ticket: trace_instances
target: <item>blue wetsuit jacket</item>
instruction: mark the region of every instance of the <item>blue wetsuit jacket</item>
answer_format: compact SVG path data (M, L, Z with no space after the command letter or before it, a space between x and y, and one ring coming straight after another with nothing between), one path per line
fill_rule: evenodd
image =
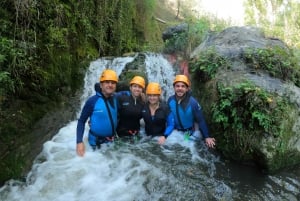
M194 126L194 122L198 122L199 128L204 138L210 137L209 136L208 128L202 111L202 108L196 99L192 96L191 97L191 93L187 93L185 97L179 102L181 103L178 102L175 95L171 96L168 100L168 104L174 116L175 120L175 129L180 130L185 130L192 129ZM179 115L180 119L179 121L178 117Z
M116 129L117 123L117 102L115 97L113 96L109 98L105 98L102 93L96 90L96 94L88 99L85 104L83 108L79 120L78 118L77 131L77 143L83 142L83 138L85 127L86 122L90 117L90 131L94 136L107 137L112 137L115 133L115 129L113 132L111 123L113 123L113 128ZM107 104L110 110L113 122L111 122L105 101L107 101Z

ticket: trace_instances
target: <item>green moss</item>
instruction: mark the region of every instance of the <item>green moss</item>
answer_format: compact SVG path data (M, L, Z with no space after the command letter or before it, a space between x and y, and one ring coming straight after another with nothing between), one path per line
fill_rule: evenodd
M70 99L82 85L84 74L91 61L102 56L113 55L119 56L126 52L138 51L145 48L147 44L161 44L161 31L152 17L156 5L154 0L141 1L137 0L116 0L106 1L100 0L72 1L54 1L43 0L38 2L32 1L25 2L23 7L14 7L9 0L1 4L0 20L2 24L0 32L0 134L1 153L8 153L1 158L1 170L0 182L10 178L20 177L22 171L26 170L32 159L27 156L22 160L21 153L27 153L31 149L24 145L32 141L30 134L35 123L50 111L64 103L68 104ZM20 139L24 143L19 143Z
M11 150L11 152L7 154L5 158L7 160L1 160L0 165L1 170L0 175L0 184L4 181L8 180L9 179L15 179L20 177L20 175L22 175L24 169L25 163L25 158L21 154L17 154Z
M285 99L275 94L269 93L248 82L246 82L232 87L218 86L219 92L219 98L212 108L212 123L223 133L216 133L218 142L225 155L235 155L235 159L244 160L254 159L257 151L256 147L261 146L260 141L266 137L271 137L280 142L280 145L274 147L274 144L270 145L274 151L284 152L286 150L288 141L292 135L292 131L291 130L294 117L292 116L286 116L293 111L293 105L291 104Z
M271 47L266 49L255 49L249 48L244 52L243 59L247 66L251 68L255 71L262 70L267 71L271 76L285 80L289 80L293 82L296 86L300 87L300 71L298 63L300 58L294 55L292 50L285 49L281 47Z
M198 56L196 60L190 63L190 65L189 65L194 77L197 77L197 83L201 82L205 82L210 80L214 78L219 68L228 69L230 68L230 64L228 60L225 58L217 54L215 50L212 48L202 52Z

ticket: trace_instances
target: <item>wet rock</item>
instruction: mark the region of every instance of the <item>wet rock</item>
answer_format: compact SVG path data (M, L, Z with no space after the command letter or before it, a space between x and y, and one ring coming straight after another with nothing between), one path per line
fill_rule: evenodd
M300 151L299 147L300 131L300 89L288 78L284 80L279 74L274 76L276 69L276 64L273 63L274 68L264 69L253 63L247 63L245 57L246 52L251 49L257 56L259 51L273 49L279 50L272 56L268 54L266 58L270 59L280 57L279 53L292 56L288 46L282 41L278 39L266 37L259 28L247 27L231 27L226 29L219 33L211 33L190 55L191 60L195 62L206 52L213 49L214 53L225 60L229 66L220 66L212 77L204 83L198 83L197 87L192 89L200 94L201 103L203 102L204 110L210 113L213 105L217 103L220 98L218 88L220 86L231 88L246 82L254 84L259 89L266 93L261 94L273 94L273 99L268 99L266 103L269 109L273 110L281 106L277 101L287 99L289 103L279 117L275 116L270 116L270 123L275 118L281 118L281 121L276 125L279 129L275 131L270 128L267 136L265 131L260 131L261 127L269 125L257 125L246 131L237 130L229 125L225 130L215 123L211 121L212 114L207 115L212 128L213 134L218 139L219 149L224 152L227 157L237 160L251 160L255 162L265 170L269 172L273 172L300 163ZM242 111L246 107L245 102L241 102L230 109L236 109L238 116L238 111ZM231 149L232 152L228 152L229 143L239 143L236 141L240 141L239 149ZM250 151L241 154L242 149ZM246 98L251 99L251 92ZM249 136L240 133L248 133ZM198 77L193 82L197 82ZM257 112L261 109L257 107ZM253 114L249 114L250 119ZM236 123L232 120L231 124ZM257 118L263 118L262 116Z

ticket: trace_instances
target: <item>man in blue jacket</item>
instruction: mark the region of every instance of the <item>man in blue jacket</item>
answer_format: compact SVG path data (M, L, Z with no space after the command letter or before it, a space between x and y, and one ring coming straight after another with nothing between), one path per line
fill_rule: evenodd
M175 94L168 99L168 103L173 114L175 119L175 127L178 131L182 131L185 133L193 134L192 133L194 130L194 125L195 121L198 124L200 132L201 132L205 140L206 145L211 148L214 148L215 144L215 139L210 137L204 116L203 117L202 109L200 105L197 100L193 97L189 91L190 83L189 79L184 75L176 75L173 84Z
M90 128L88 136L88 140L93 149L100 148L101 144L107 142L112 141L114 136L116 132L117 120L117 102L114 94L116 90L116 85L118 81L118 77L115 71L109 69L105 69L99 79L100 85L101 90L96 90L96 94L88 99L85 104L82 110L77 126L77 141L76 151L79 156L83 156L85 152L85 147L83 141L83 137L85 128L85 124L89 118L89 124Z

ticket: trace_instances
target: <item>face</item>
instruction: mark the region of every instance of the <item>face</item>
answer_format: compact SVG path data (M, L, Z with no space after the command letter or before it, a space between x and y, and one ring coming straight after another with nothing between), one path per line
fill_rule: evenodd
M143 91L143 89L140 85L136 84L131 84L130 89L131 92L134 97L139 97Z
M113 81L104 81L100 83L100 86L102 90L103 95L107 97L111 96L115 91L116 90L116 86L117 82Z
M160 95L154 95L151 94L147 95L148 100L150 104L157 104L159 101Z
M176 82L174 86L174 89L176 96L181 97L183 97L188 90L188 87L185 83L181 82Z

